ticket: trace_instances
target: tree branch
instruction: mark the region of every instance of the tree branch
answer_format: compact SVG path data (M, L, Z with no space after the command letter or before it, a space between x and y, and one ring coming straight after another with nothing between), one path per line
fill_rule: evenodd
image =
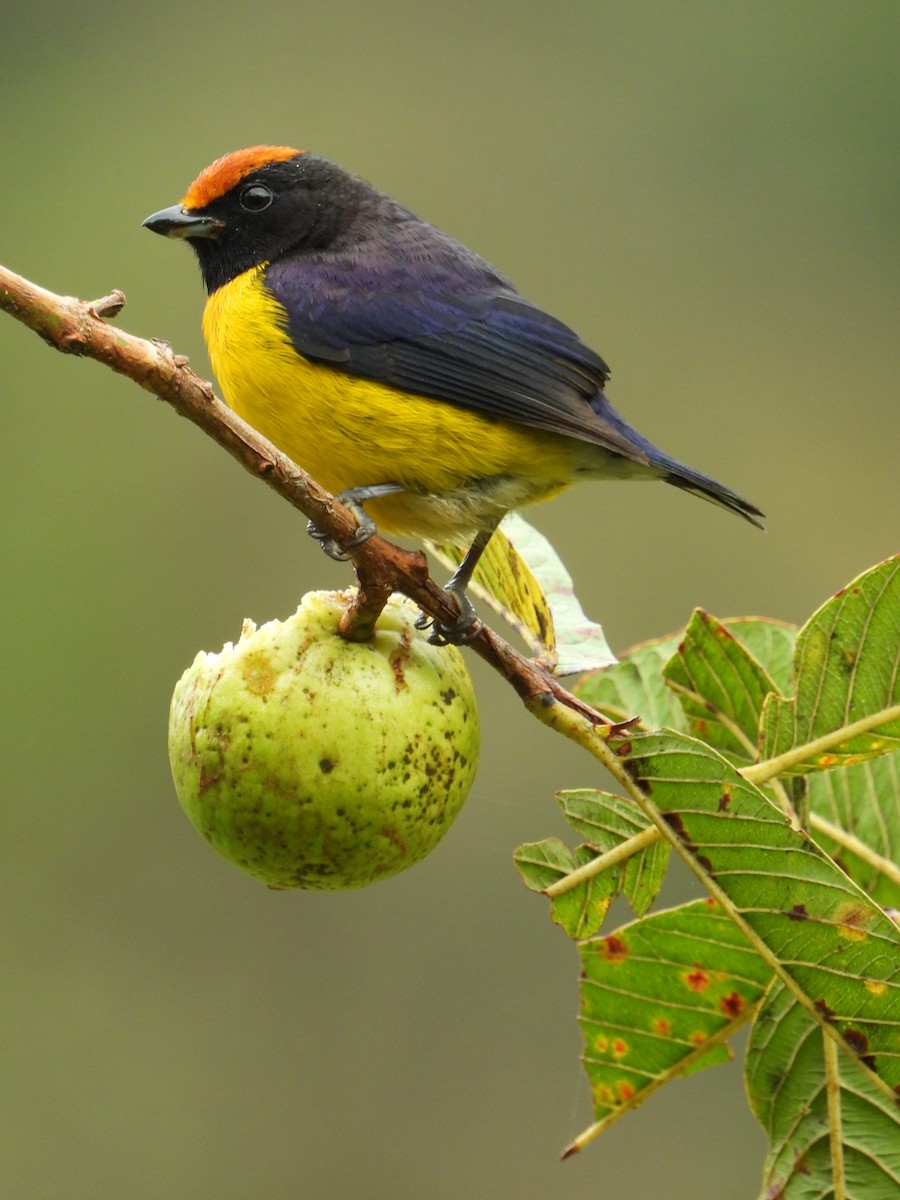
M430 577L424 553L406 551L377 535L357 547L349 545L357 528L354 516L305 472L218 399L210 384L191 371L187 360L163 341L142 339L110 325L104 318L118 315L126 301L119 290L93 302L57 295L0 266L0 309L4 309L60 352L92 358L130 379L196 424L245 468L268 485L350 553L359 583L358 597L342 624L342 632L349 640L366 640L389 594L396 590L408 596L439 624L452 625L459 615L451 599ZM484 625L470 643L472 649L511 683L525 704L549 723L547 709L559 701L590 728L605 725L608 733L617 727L563 688L542 666L526 658Z

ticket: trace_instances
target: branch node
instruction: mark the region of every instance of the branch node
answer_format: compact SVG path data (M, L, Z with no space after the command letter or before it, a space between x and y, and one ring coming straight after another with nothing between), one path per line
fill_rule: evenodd
M634 716L622 721L608 724L605 734L608 740L621 738L632 731L641 724L642 718L639 716ZM598 715L604 723L608 722L608 719L599 714Z
M64 329L54 338L45 336L44 340L64 353L79 356L87 354L89 340L84 331L77 327L69 327Z
M378 580L365 580L360 577L359 586L350 604L341 617L338 631L345 640L359 643L371 640L374 634L375 625L393 590L389 582Z
M87 304L88 311L95 317L108 320L116 317L122 310L126 303L126 297L120 289L114 289L110 293Z

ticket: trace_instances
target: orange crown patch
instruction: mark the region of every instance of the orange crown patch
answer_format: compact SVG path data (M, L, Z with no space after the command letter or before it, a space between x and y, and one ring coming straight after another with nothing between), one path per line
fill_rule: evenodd
M204 169L190 186L181 202L185 209L200 209L226 193L248 174L265 165L290 159L303 152L291 148L280 146L257 146L228 154L218 159Z

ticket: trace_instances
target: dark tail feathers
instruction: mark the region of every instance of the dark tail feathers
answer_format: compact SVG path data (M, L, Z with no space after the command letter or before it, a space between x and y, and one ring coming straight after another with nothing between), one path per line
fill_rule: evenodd
M657 464L663 468L662 478L669 483L739 515L761 530L765 528L761 519L764 515L759 508L711 478L682 465L671 461Z
M634 457L635 461L648 463L667 482L739 515L760 529L766 528L760 520L764 515L759 508L715 480L667 455L627 423L614 409L605 393L599 391L591 401L591 407L600 419L611 427L638 452Z

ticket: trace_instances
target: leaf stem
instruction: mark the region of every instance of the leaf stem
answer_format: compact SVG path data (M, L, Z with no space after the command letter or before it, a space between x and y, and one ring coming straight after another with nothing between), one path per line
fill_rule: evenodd
M810 824L813 829L823 834L864 861L896 885L900 887L900 865L880 854L867 844L850 832L834 824L813 811L810 815Z
M630 1100L623 1103L610 1110L606 1115L583 1131L565 1148L560 1156L564 1160L578 1153L613 1123L627 1112L643 1104L650 1095L671 1080L682 1075L711 1049L727 1041L745 1024L755 1017L764 997L760 997L746 1008L736 1017L724 1025L678 1062L677 1066L656 1076Z
M764 784L774 777L787 771L856 737L896 720L900 720L900 703L868 715L810 741L793 747L777 756L743 768L739 771L745 779L757 785ZM844 762L834 765L849 765ZM886 750L893 747L885 746Z
M615 865L663 840L663 836L655 826L648 826L645 830L622 842L616 847L574 870L546 888L543 893L553 900ZM863 860L892 883L900 888L900 865L880 854L855 835L812 811L810 815L810 829L822 834Z
M832 1173L830 1181L834 1200L843 1200L847 1199L842 1122L839 1045L826 1029L822 1029L821 1034L823 1045L829 1140Z
M649 826L640 832L627 839L611 849L572 871L544 889L544 894L553 900L603 872L662 840L659 830L654 826Z

